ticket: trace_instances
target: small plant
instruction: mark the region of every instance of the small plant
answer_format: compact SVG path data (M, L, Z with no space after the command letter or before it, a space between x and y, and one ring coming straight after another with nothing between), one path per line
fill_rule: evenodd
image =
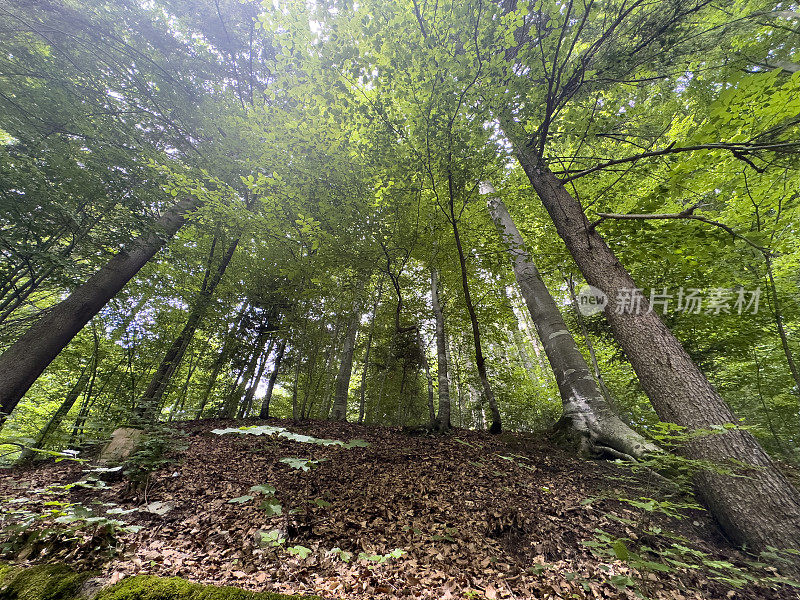
M404 550L397 548L386 554L371 554L363 552L359 553L358 559L379 564L385 563L389 560L398 558L405 554Z
M147 495L151 488L152 478L153 473L173 463L174 459L171 454L185 450L188 445L182 440L176 437L176 432L161 428L142 435L137 444L135 450L122 465L122 471L129 481L133 491L142 491L146 503Z
M66 485L50 487L34 491L35 497L12 498L3 500L5 507L0 518L0 554L22 559L44 554L72 559L86 557L93 560L116 554L121 548L118 538L121 533L137 533L141 528L122 521L118 517L133 511L120 508L115 504L96 501L98 508L93 510L83 504L58 498L66 495L72 488L103 489L106 485L91 474L86 479Z

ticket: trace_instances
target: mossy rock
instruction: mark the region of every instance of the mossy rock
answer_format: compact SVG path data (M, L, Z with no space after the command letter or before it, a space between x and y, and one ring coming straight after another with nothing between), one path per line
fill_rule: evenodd
M52 565L39 565L27 568L12 567L7 565L0 565L0 600L72 600L78 597L81 588L87 579L91 577L92 573L78 573L63 565L54 564Z
M180 578L162 578L154 576L141 575L125 579L93 596L93 600L322 600L316 596L285 595L266 592L252 592L233 587L223 587L193 583ZM88 572L79 573L61 564L35 566L24 568L0 564L0 600L89 600L93 595L87 595L84 585L95 574Z

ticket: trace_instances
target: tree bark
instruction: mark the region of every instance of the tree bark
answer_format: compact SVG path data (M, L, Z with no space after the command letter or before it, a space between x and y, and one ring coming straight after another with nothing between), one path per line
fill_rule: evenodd
M286 344L286 340L282 340L278 348L273 368L268 381L268 385L265 396L262 403L261 409L259 413L259 418L264 419L269 418L269 409L274 387L279 373L279 369L285 352Z
M382 295L384 279L381 275L373 307L369 332L366 346L360 385L360 395L358 424L363 423L365 415L365 402L367 375L369 368L369 362L378 309Z
M502 432L502 420L490 382L487 374L481 342L480 328L472 301L468 280L467 268L454 208L453 190L451 185L449 200L449 219L452 227L458 253L464 297L471 323L475 348L476 366L482 385L484 394L492 413L492 423L489 429L489 433L496 434Z
M435 423L437 430L446 431L451 428L451 410L447 352L444 317L439 295L439 279L437 269L432 265L430 269L431 279L432 310L434 314L437 352L438 403L438 412Z
M43 371L94 315L98 313L138 272L178 230L183 225L185 214L199 204L198 199L191 197L179 202L158 219L155 231L144 234L127 249L122 250L83 284L74 290L67 298L50 309L10 347L0 357L0 426Z
M183 329L170 346L142 396L139 401L135 410L135 420L141 423L147 423L157 420L163 398L174 374L180 365L197 329L205 315L214 293L226 270L238 245L238 237L229 246L222 258L213 276L205 279L199 293L198 298L191 310Z
M335 386L335 395L330 417L333 420L346 421L347 417L347 408L355 344L361 318L361 311L357 308L355 308L345 336L338 373Z
M637 458L649 452L657 452L659 448L631 429L613 412L596 383L585 360L564 321L558 306L545 285L538 270L527 251L523 239L503 202L497 196L488 200L489 211L511 259L516 278L556 379L562 400L563 414L560 424L575 433L582 450L600 453L606 448Z
M520 325L504 284L500 289L502 298L509 307L512 320L511 324L512 328L511 334L519 356L520 362L526 371L530 379L534 381L538 380L531 358L525 346L525 341L521 331Z
M528 147L511 137L519 161L585 279L591 285L603 291L609 299L605 313L616 338L621 345L660 418L683 426L690 430L717 428L740 421L691 359L676 337L669 331L656 312L649 309L649 302L637 289L633 279L595 229L588 222L580 204L548 168ZM746 430L734 429L696 438L684 446L684 453L691 458L727 463L745 477L734 477L705 470L696 477L696 485L699 495L733 542L755 550L763 550L769 547L800 549L800 499L795 489L778 469L754 437ZM641 311L625 312L620 300L631 295L640 303ZM738 461L750 466L744 470L731 461Z
M243 417L246 417L250 412L258 386L263 376L268 361L276 340L272 339L262 359L258 372L252 381L245 395L244 402L245 409Z
M574 282L571 277L565 279L572 303L574 314L590 356L590 360L596 381L600 390L609 406L614 409L617 404L613 394L607 386L604 379L598 363L596 353L583 317L580 311L574 288Z

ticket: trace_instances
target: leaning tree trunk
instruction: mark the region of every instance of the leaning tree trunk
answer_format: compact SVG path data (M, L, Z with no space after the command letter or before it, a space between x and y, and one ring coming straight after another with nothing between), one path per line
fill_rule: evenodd
M569 437L577 438L582 449L600 453L610 448L615 455L620 453L638 458L649 452L659 451L656 446L628 427L613 411L606 401L574 339L568 329L557 304L545 285L538 270L525 248L524 241L501 199L494 197L488 200L489 211L511 259L516 278L556 379L562 400L563 414L560 424L575 434Z
M156 223L156 229L139 238L127 249L122 250L83 284L76 289L65 299L50 309L10 347L0 357L0 427L26 392L49 364L86 324L95 315L118 293L177 231L184 223L185 214L199 204L198 199L191 197L178 203L164 214Z
M335 420L345 421L347 416L347 403L348 399L356 337L360 323L361 313L356 307L353 314L346 333L341 356L341 360L336 380L333 406L331 412L330 419Z
M639 292L633 279L586 217L579 202L570 194L558 178L522 144L512 139L520 163L588 284L602 290L608 298L605 313L616 339L621 345L659 417L664 421L678 423L691 431L699 429L719 429L728 424L739 424L738 419L654 310L650 310L648 299ZM778 469L751 433L735 428L696 438L686 444L683 450L688 457L722 463L737 470L738 477L705 470L695 478L698 493L732 541L754 550L763 550L769 547L800 549L800 497L795 489ZM626 311L623 301L632 299L642 308L637 311Z
M148 423L157 420L163 398L174 374L180 365L199 325L204 317L213 297L213 293L220 282L227 268L238 245L238 238L229 245L211 279L204 280L198 298L193 307L182 330L170 346L135 409L135 421L142 423Z
M269 378L267 388L259 414L259 418L264 419L269 418L269 409L274 387L279 373L279 369L285 352L286 344L286 340L282 340L278 348L272 371Z
M431 285L432 307L434 315L437 353L438 400L439 402L435 425L439 431L448 431L451 426L451 411L447 356L444 317L439 295L438 270L432 265L430 269L431 275Z

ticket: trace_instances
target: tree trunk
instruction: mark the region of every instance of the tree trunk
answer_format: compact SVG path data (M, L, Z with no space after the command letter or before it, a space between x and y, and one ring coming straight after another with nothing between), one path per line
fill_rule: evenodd
M429 426L433 429L436 425L436 413L434 405L434 396L433 381L430 369L430 366L427 354L427 349L424 343L420 332L421 328L418 326L416 335L420 353L421 353L427 388L427 398L429 413Z
M248 307L248 303L246 301L237 315L233 325L226 334L220 352L215 360L205 389L201 401L197 410L197 419L201 418L210 396L224 363L228 360L230 352L230 347L236 332L240 330L241 324Z
M335 395L332 409L330 417L333 420L346 421L347 415L347 407L356 337L358 332L361 318L361 312L357 307L353 314L346 333L342 351L340 363L335 386Z
M90 370L88 364L81 372L79 378L67 394L63 402L44 427L33 444L33 448L41 449L49 436L58 428L86 387L90 376ZM36 452L26 447L20 455L18 462L21 463L28 462L35 456Z
M365 412L365 400L367 376L369 368L369 361L376 322L377 312L382 295L384 278L381 276L376 295L373 307L369 332L365 352L361 377L360 388L359 413L358 422L360 424L364 422Z
M252 406L258 386L263 377L264 372L276 340L272 339L263 357L257 375L252 381L245 395L244 402L245 409L243 417L247 417L251 410Z
M512 317L512 330L511 334L519 356L520 362L531 380L536 381L538 380L531 358L525 346L525 341L521 331L520 325L504 284L500 289L502 297L509 307L510 313Z
M489 211L502 240L508 251L518 283L558 384L563 406L563 415L560 424L575 433L582 449L600 453L609 447L617 452L638 458L649 452L659 451L657 447L629 428L612 410L599 389L586 363L564 321L558 306L545 285L537 268L526 250L522 237L503 203L499 198L494 197L488 200Z
M614 396L606 384L599 366L593 344L591 340L583 317L580 311L574 288L574 282L571 277L568 278L564 277L569 291L575 317L580 329L590 356L590 360L596 381L600 390L609 406L613 409L617 404Z
M649 310L649 302L637 289L632 278L603 239L589 223L580 204L566 189L556 176L522 144L512 139L517 156L530 181L588 284L602 290L608 298L605 313L617 340L621 345L660 418L683 426L690 430L719 428L727 424L738 424L738 419L689 356L675 336L669 331L655 311ZM769 547L800 549L800 499L795 489L777 468L754 437L747 430L735 429L696 438L686 444L684 450L687 457L724 463L746 477L734 477L705 470L695 478L698 493L732 541L754 550L763 550ZM631 297L640 302L641 310L627 312L620 300ZM739 461L753 467L744 470L731 461Z
M475 349L476 365L483 389L484 394L492 413L492 423L489 429L490 433L497 434L502 431L501 417L486 369L481 343L481 337L479 325L470 292L466 263L454 209L452 188L449 197L450 222L452 227L458 253L464 296L472 328Z
M285 352L286 344L286 340L282 340L279 345L273 368L268 381L268 385L265 396L262 403L261 409L259 413L259 418L264 419L269 418L269 409L274 387L279 373L279 369Z
M50 309L10 347L0 357L0 427L42 372L93 316L97 314L138 272L175 233L183 225L185 214L200 203L196 198L187 198L168 210L157 222L157 230L145 234L133 243L129 249L123 249L104 266L65 299Z
M260 334L256 340L254 352L240 383L235 390L232 405L235 406L238 402L238 408L236 415L236 419L244 419L249 409L246 398L248 388L257 385L254 377L259 361L263 354L263 338ZM271 352L271 344L269 350Z
M436 428L440 431L448 431L451 426L451 412L449 379L448 375L447 344L443 311L441 306L439 294L439 281L437 269L432 265L430 269L431 279L432 310L434 314L437 352L438 402L438 412L435 423Z
M204 280L197 300L191 310L183 329L170 346L135 409L135 420L141 423L148 423L157 420L163 398L170 383L172 377L180 365L197 329L200 324L213 297L213 293L220 282L231 260L239 241L238 238L232 242L223 256L213 276Z

